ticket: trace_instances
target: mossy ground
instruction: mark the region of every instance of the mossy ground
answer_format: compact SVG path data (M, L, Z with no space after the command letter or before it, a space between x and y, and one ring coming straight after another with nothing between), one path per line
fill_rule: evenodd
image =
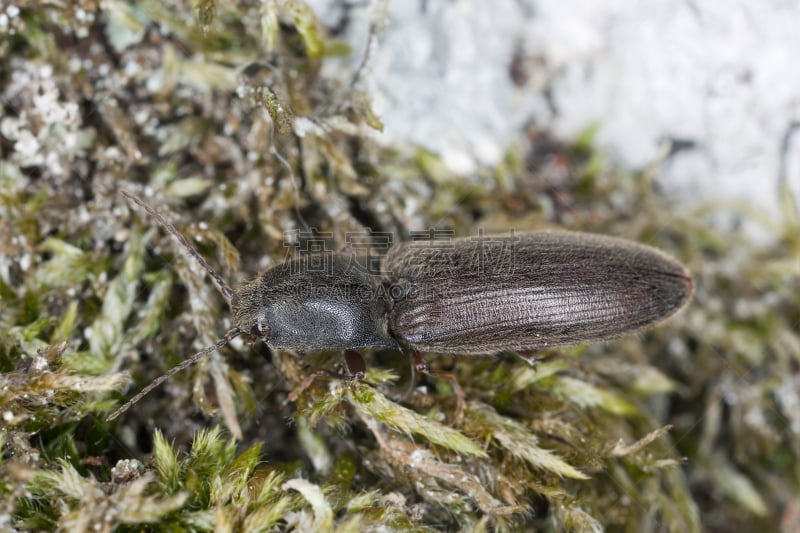
M471 176L452 175L434 155L379 148L372 136L380 126L356 77L323 77L322 64L349 51L299 2L165 4L115 1L3 5L8 23L0 29L0 83L3 111L0 121L0 442L0 528L91 531L425 530L662 531L797 530L800 444L800 227L797 209L788 193L782 212L756 218L775 239L760 247L736 231L717 230L707 222L719 209L676 210L654 191L648 175L620 175L591 146L591 134L565 145L530 125L499 167ZM137 192L172 220L233 285L288 257L285 234L316 227L334 249L345 246L347 234L373 228L404 239L410 230L451 227L458 235L549 228L577 229L622 236L662 248L683 260L695 275L696 295L689 308L654 331L615 342L547 351L534 368L510 352L490 358L437 357L432 369L452 374L466 397L463 417L456 417L456 397L449 380L418 376L411 394L408 360L397 351L366 352L370 370L364 383L329 377L312 381L293 402L287 398L314 370L341 371L341 353L303 356L235 342L159 388L111 424L105 415L149 380L222 335L230 324L225 304L208 278L155 223L117 193L121 188Z

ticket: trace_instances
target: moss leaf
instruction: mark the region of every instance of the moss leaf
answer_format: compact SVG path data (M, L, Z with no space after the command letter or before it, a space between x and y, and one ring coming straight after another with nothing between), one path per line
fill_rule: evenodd
M488 405L475 402L470 402L465 413L466 424L474 430L479 428L489 433L489 437L496 441L506 452L525 461L532 466L552 472L559 476L575 479L588 479L588 476L584 474L569 464L552 451L540 447L536 436L531 433L529 429L517 422L500 415Z
M488 456L478 445L463 434L449 427L428 418L388 400L383 394L363 383L353 383L348 390L346 396L350 403L357 409L375 419L404 434L415 434L421 436L431 442L456 452L483 457Z
M313 523L309 530L312 531L327 531L331 529L333 524L333 512L320 487L304 479L297 478L285 482L281 488L286 491L290 490L294 490L300 493L311 505L314 515Z
M601 389L584 381L566 376L556 376L548 384L553 393L564 400L572 402L581 407L596 407L613 414L626 416L636 414L638 411L634 405L624 399L619 395L613 392Z

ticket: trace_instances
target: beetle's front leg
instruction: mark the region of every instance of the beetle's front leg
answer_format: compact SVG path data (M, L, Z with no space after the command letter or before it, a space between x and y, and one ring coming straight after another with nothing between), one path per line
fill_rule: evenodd
M349 375L346 379L357 381L363 380L366 374L366 363L364 357L358 352L354 350L345 350L344 357L345 355L345 362Z
M345 350L345 363L349 374L344 377L345 381L360 381L364 379L366 372L366 363L362 355L358 352L354 350ZM326 370L317 370L306 376L297 387L290 392L287 398L287 402L295 402L304 391L317 379L332 380L341 378L332 374Z

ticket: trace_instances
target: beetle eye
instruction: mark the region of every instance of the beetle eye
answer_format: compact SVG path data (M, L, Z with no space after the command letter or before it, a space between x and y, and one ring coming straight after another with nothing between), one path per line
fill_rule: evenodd
M255 337L262 337L266 334L264 328L260 322L258 322L254 325L253 325L250 331L250 334Z

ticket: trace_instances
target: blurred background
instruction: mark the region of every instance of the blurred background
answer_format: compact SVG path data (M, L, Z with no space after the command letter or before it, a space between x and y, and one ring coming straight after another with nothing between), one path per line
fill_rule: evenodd
M438 154L451 169L468 173L481 165L496 165L523 124L530 120L561 138L575 139L589 128L597 128L595 142L620 168L637 170L657 164L654 177L662 193L677 200L676 205L694 209L706 203L745 205L759 214L776 211L784 178L795 195L800 191L800 145L794 136L800 112L799 80L790 65L800 42L795 26L800 7L790 2L777 2L754 9L749 2L704 3L680 2L554 2L505 0L494 3L490 16L478 2L389 2L388 18L367 76L377 111L386 126L379 138L388 143L420 145ZM370 4L321 1L309 3L322 20L333 27L347 17L347 39L353 48L364 50L370 19ZM749 220L744 223L753 231L759 231ZM743 217L720 219L728 224Z

